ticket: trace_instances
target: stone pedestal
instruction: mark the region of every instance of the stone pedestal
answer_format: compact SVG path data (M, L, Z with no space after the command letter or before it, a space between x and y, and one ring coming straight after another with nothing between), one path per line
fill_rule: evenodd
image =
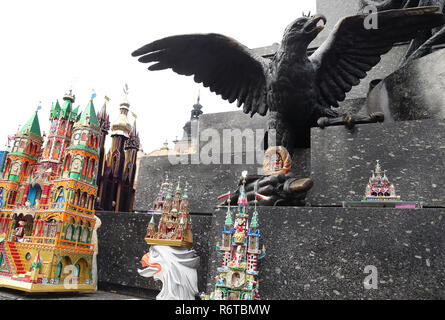
M440 209L409 210L348 208L259 208L260 244L266 245L267 255L259 261L260 296L263 300L324 299L445 299L445 251L442 246L445 241L444 211ZM97 212L103 225L99 230L99 281L103 284L120 285L138 291L150 289L157 293L160 289L160 284L139 275L136 269L141 266L139 260L149 249L144 240L145 230L149 220L149 215L108 212ZM214 290L214 279L222 257L216 253L215 244L221 241L221 232L225 218L226 208L215 209L211 216L193 215L194 248L202 261L198 274L198 289L209 293ZM370 274L364 272L366 266L374 266L377 270L378 288L369 290L364 289L363 281Z
M419 59L415 60L402 68L394 72L382 81L369 93L367 101L367 109L368 113L375 112L383 112L385 115L385 123L396 121L418 120L425 119L445 119L445 113L445 49L442 49Z
M413 201L419 200L424 202L426 206L445 206L445 193L443 189L443 182L445 178L445 120L420 120L377 124L369 124L356 126L352 131L342 126L323 129L312 129L312 143L311 176L314 181L314 186L309 193L307 200L313 206L324 206L341 205L342 201L359 201L365 193L365 188L372 171L375 167L376 160L380 160L383 169L388 170L388 178L395 186L396 191L402 200Z

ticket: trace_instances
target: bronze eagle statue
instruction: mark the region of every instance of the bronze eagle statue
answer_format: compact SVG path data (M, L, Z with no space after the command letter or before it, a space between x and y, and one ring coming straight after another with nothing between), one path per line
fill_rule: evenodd
M170 68L180 75L194 75L194 81L202 84L231 103L237 100L238 107L242 106L245 113L265 115L269 112L271 120L268 128L277 130L277 144L285 146L290 152L296 147L309 147L309 128L317 125L317 120L322 117L338 117L338 113L333 109L339 106L353 86L357 85L380 60L381 55L389 51L395 43L412 40L420 30L436 27L444 23L444 18L437 7L421 7L416 8L382 11L377 13L378 29L367 29L365 24L366 14L347 17L339 21L325 42L311 55L307 55L309 45L323 29L319 22L326 23L326 17L318 14L311 17L301 17L292 22L285 30L281 45L271 60L257 56L252 50L232 38L219 34L200 34L178 35L161 39L148 44L133 52L132 56L140 56L139 61L143 63L156 62L147 68L152 71Z
M415 59L422 57L432 52L432 47L436 45L443 45L445 42L445 27L441 26L439 28L427 29L421 30L411 42L405 54L401 59L399 67L401 67ZM363 12L364 10L369 9L380 11L384 11L392 9L398 9L419 7L434 6L439 7L442 13L444 12L445 0L359 0L359 11Z
M194 34L170 36L150 43L133 52L131 56L138 56L141 63L154 63L147 68L152 71L170 69L181 75L194 76L194 81L201 84L231 103L237 101L238 107L243 107L243 113L268 115L268 129L276 129L276 145L282 145L292 154L296 147L310 147L310 128L316 126L320 118L338 118L339 114L335 110L346 97L347 93L363 79L371 69L379 63L381 56L389 51L395 43L408 41L414 38L419 31L436 27L444 24L444 16L439 12L439 7L429 7L412 8L382 11L370 15L365 13L344 18L338 22L324 43L308 57L308 47L323 29L327 21L321 13L310 17L303 16L295 20L286 28L279 48L271 59L266 59L255 54L255 52L232 38L219 34ZM262 194L273 193L274 188L282 188L288 177L279 179L269 178L265 180L274 181L274 186L266 190L258 190ZM313 185L303 182L304 188L286 188L298 192L305 192ZM367 28L366 20L377 18L377 28ZM269 146L265 142L265 150Z

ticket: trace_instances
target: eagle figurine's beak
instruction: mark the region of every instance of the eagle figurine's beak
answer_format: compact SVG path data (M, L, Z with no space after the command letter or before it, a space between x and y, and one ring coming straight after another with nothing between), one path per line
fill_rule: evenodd
M147 268L140 270L139 269L139 273L144 276L148 277L153 276L159 273L162 269L161 265L157 263L151 263L150 260L150 254L148 253L142 257L141 262L142 266Z
M307 33L313 33L316 31L317 34L321 32L324 28L324 26L327 22L327 20L325 16L321 14L315 14L317 15L312 16L310 20L306 23L304 27L304 31ZM321 20L323 23L323 25L318 25L318 24Z

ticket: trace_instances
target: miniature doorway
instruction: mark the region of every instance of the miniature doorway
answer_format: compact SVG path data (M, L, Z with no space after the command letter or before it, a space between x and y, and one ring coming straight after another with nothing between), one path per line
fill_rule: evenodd
M78 281L78 283L85 283L88 277L88 265L85 259L82 258L76 263L74 271L74 276L77 277Z
M66 267L72 266L72 262L69 256L64 256L61 261L62 269L60 277L60 281L62 281L69 275L73 272L76 272L73 270L69 270L71 269Z
M59 283L62 276L63 268L62 262L60 262L57 264L57 268L55 272L54 271L55 275L56 283L57 284Z
M41 194L41 190L42 192L40 185L36 184L36 185L30 187L28 194L28 200L30 203L30 207L34 206L36 200L40 200Z

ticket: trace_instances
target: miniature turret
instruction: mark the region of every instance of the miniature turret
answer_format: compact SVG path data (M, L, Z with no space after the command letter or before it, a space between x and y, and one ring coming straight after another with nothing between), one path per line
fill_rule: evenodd
M163 206L167 197L169 188L171 187L168 178L168 174L161 186L160 190L156 197L155 201L153 203L153 207L151 211L149 212L154 212L161 213L163 209Z
M248 204L245 189L245 178L248 172L243 172L243 183L240 189L238 201L238 210L235 220L233 224L229 200L227 210L225 221L222 232L222 246L218 243L216 248L217 252L222 254L222 266L217 269L219 273L216 279L215 286L215 292L209 295L203 295L203 299L234 300L253 300L258 298L257 289L255 277L258 273L257 268L257 261L266 255L266 250L264 247L259 251L259 239L260 233L258 219L258 214L255 200L255 207L252 218L249 225L247 208ZM218 200L227 197L231 198L229 193L218 198Z

